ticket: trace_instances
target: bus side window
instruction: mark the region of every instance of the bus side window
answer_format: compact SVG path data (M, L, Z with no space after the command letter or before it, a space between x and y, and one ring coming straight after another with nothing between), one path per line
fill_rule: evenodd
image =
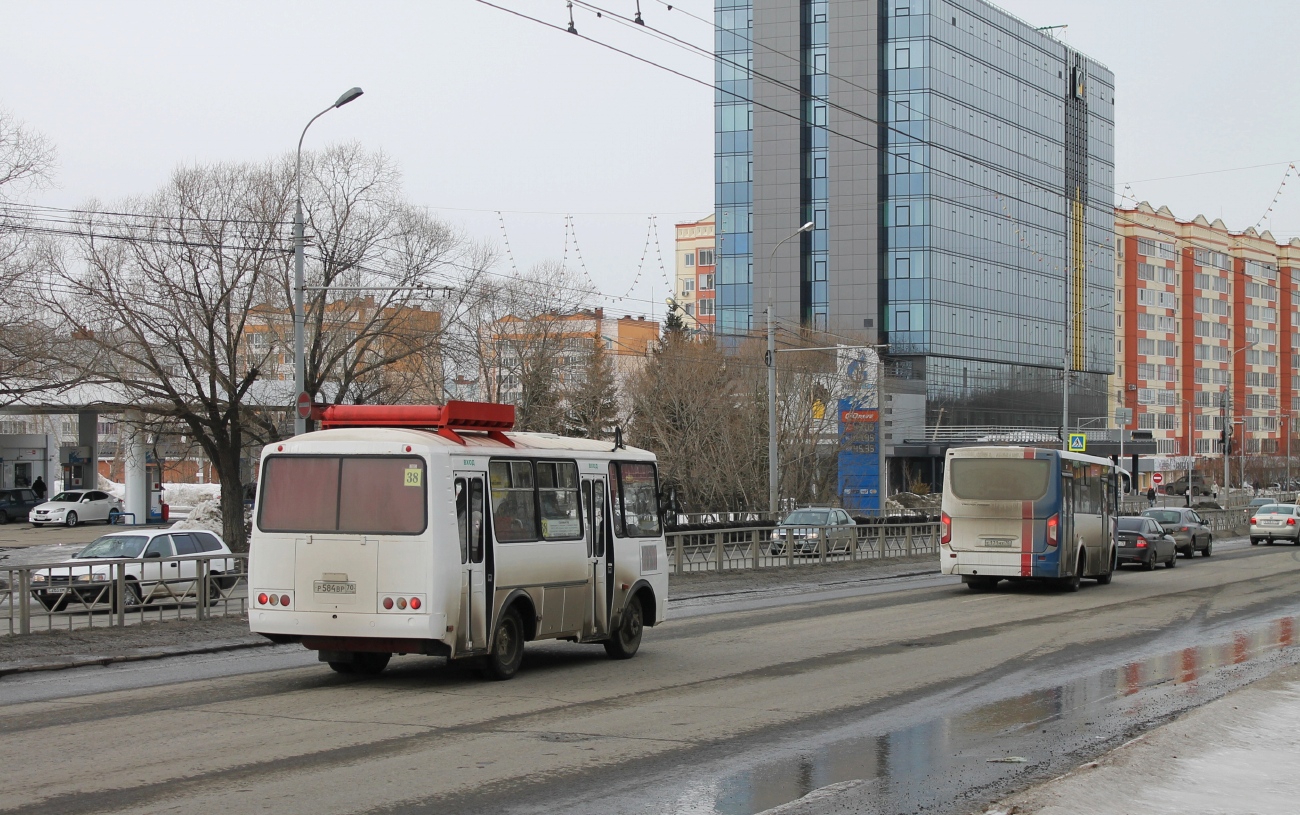
M484 506L483 483L481 479L475 478L470 480L470 489L469 536L470 548L469 555L472 563L482 563L484 555Z
M465 564L468 560L468 542L469 538L468 527L469 518L468 505L468 494L465 480L459 478L454 481L458 537L459 537L461 562Z
M623 521L622 504L620 493L621 482L617 462L611 462L608 469L609 473L609 485L611 501L613 532L620 537L626 537L626 532Z

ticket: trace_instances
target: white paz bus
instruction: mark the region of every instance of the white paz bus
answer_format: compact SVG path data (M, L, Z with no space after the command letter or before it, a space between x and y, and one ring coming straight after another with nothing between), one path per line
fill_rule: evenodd
M519 669L525 641L549 639L602 644L612 658L630 658L639 648L643 626L663 622L667 591L667 562L659 506L655 456L649 452L608 442L513 431L514 406L454 401L442 406L332 406L319 411L321 430L267 446L262 453L249 560L250 629L276 642L299 642L341 673L379 673L396 653L480 659L485 675L507 680Z
M1111 583L1116 561L1117 475L1120 471L1107 459L1043 448L1010 446L952 448L947 455L942 504L941 572L960 576L972 590L993 590L1001 579L1050 581L1068 590L1077 590L1083 577L1105 584Z

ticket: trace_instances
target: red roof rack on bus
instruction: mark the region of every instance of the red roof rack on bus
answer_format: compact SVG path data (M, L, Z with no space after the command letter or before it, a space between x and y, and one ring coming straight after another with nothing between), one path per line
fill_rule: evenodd
M436 431L438 435L461 444L467 443L456 431L483 431L489 437L512 447L513 443L503 432L513 428L515 420L515 406L507 404L461 401L450 401L443 405L332 405L313 410L313 418L319 421L322 429L355 428L363 427L428 429Z

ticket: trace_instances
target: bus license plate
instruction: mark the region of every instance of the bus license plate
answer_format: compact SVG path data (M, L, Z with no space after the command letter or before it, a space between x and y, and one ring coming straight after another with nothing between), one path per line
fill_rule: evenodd
M352 595L356 595L356 582L314 581L314 592L323 594Z
M990 547L1011 548L1015 543L1015 541L1011 539L984 539L984 545Z

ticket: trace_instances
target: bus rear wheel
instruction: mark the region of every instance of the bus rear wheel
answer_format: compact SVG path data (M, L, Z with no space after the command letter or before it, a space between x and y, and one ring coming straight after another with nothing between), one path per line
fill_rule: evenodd
M1061 588L1066 592L1077 592L1080 588L1082 576L1085 566L1085 558L1081 552L1073 574L1067 577L1061 579Z
M391 658L391 653L357 652L352 655L352 661L329 661L329 667L337 673L372 676L380 674L387 666Z
M1105 572L1095 577L1096 582L1100 585L1107 585L1111 583L1113 578L1115 563L1114 552L1112 551L1107 554L1107 567Z
M986 592L995 590L999 581L996 577L985 577L971 576L962 578L971 591L980 592Z
M509 680L516 674L522 661L524 646L524 631L521 618L517 610L512 606L503 613L498 620L488 655L484 658L483 673L487 678L495 680Z

